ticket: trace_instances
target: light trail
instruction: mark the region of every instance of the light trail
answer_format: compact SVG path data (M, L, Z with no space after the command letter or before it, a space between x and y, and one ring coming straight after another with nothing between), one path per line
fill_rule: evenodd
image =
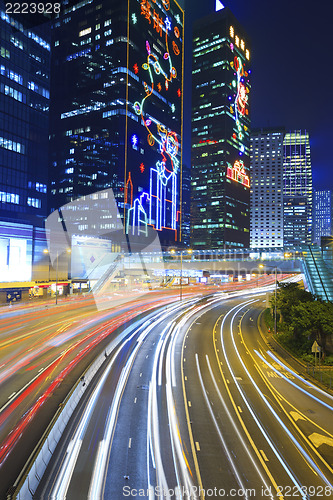
M235 478L238 484L243 491L246 492L245 486L241 478L237 468L235 462L232 457L228 447L224 439L215 416L208 398L206 389L204 385L200 368L198 357L197 353L195 356L198 375L203 395L208 409L214 424L216 430L220 440L225 454L230 465ZM248 498L248 495L245 496Z
M250 451L248 446L240 432L226 404L219 389L211 367L208 356L206 354L206 359L208 367L215 389L221 403L237 436L254 467L267 491L269 491L269 486L256 463ZM271 496L271 499L274 500L274 496Z
M275 411L250 374L243 361L237 348L233 332L233 323L236 316L243 307L255 302L255 300L244 303L240 306L236 306L229 311L223 319L221 326L221 341L224 354L228 367L239 392L246 405L261 431L270 447L299 492L302 498L306 499L307 496L299 483L267 434L263 428L247 400L244 393L239 384L230 365L226 352L223 337L223 325L227 316L233 311L238 308L231 318L230 329L231 337L235 352L244 370L252 384L263 401L274 417L300 452L323 481L331 488L333 487L329 480L328 480L308 454L292 434Z
M306 380L294 371L289 368L270 351L267 351L267 354L286 371L302 382L326 397L327 398L333 400L333 396L327 392L316 386L307 380ZM329 409L333 410L333 407L327 404L321 400L317 398L308 392L296 385L296 388L304 392L313 399L327 407ZM279 372L278 372L287 382L291 383L290 379L289 379ZM265 363L270 366L275 372L277 370L265 360ZM260 357L259 353L256 354ZM295 385L293 382L292 385Z

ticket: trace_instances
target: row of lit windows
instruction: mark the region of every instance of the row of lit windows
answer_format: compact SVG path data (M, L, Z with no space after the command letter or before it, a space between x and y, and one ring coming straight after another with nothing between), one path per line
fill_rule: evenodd
M6 77L15 82L23 86L23 76L13 71L6 68L5 66L1 65L0 68L1 75ZM42 87L36 84L35 82L29 81L28 84L28 89L33 91L39 94L48 99L49 99L49 91ZM8 95L10 95L16 99L22 102L22 93L15 93L14 89L7 87L8 91ZM12 94L9 93L12 92Z
M1 84L1 92L11 97L20 102L25 102L25 96L20 92L15 89L3 84Z
M36 189L36 191L43 193L47 193L47 188L46 184L41 183L37 182L35 183L31 181L29 181L28 184L28 188L32 189Z
M0 11L0 13L1 19L9 24L13 27L26 34L27 34L28 38L30 38L40 45L40 46L49 51L50 51L50 45L43 39L37 35L33 32L28 31L27 33L22 24L17 21L9 16L3 11Z
M0 147L2 147L9 150L14 151L21 154L24 154L25 150L25 149L24 145L14 141L0 137Z
M32 81L29 81L28 84L28 89L33 91L39 94L48 99L49 99L50 96L49 91Z
M3 203L8 203L19 204L19 195L17 194L5 192L0 191L0 201Z
M28 205L33 207L36 208L41 208L41 201L40 199L28 197L27 202Z

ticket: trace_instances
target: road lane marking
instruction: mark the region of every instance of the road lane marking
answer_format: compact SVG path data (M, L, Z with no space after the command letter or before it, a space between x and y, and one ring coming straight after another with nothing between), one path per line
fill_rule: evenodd
M252 354L250 354L257 370L266 386L273 396L288 419L307 442L308 444L329 470L332 473L332 469L326 461L317 451L313 446L312 443L304 434L287 412L279 400L280 398L296 410L294 406L282 396L282 394L276 389L265 375L255 358ZM331 483L311 458L307 452L295 438L292 433L282 421L280 417L276 413L275 417L287 434L292 440L296 446L300 455L308 466L317 477L318 473L325 483L331 487ZM295 382L291 382L285 377L279 373L278 377L286 379L291 385L296 386ZM268 400L262 399L269 408L271 405ZM268 351L267 354L279 361L279 360ZM255 352L260 359L261 357L259 352L255 350ZM274 416L275 411L271 408L269 409ZM274 367L268 363L269 367L274 370ZM307 392L299 387L297 388L303 392ZM258 322L258 330L261 330ZM327 406L325 403L321 403ZM242 338L244 340L243 335Z
M188 401L188 406L191 407L191 401Z
M195 442L197 452L198 451L200 451L200 447L199 442Z
M140 374L140 377L142 377L142 371Z
M202 480L199 467L197 456L195 448L193 435L189 413L188 407L186 403L187 400L185 384L185 379L186 381L188 377L184 376L184 366L182 360L181 364L182 386L183 392L183 396L185 412L187 424L191 447L192 455L194 463L197 479L200 490L200 500L204 500ZM182 355L183 353L183 347L185 343L185 339L191 329L193 322L185 334L182 346Z
M132 438L129 438L129 441L128 448L132 448L131 447Z
M267 475L271 481L275 490L279 491L278 486L273 476L268 468L251 435L246 426L242 417L241 416L237 406L228 386L227 381L222 370L221 366L219 365L220 372L230 400L235 411L239 421L255 453L260 462L264 469ZM218 323L222 317L226 317L222 314L217 320L214 326L213 335L215 334L217 327ZM259 475L265 484L266 484L263 477L258 470ZM218 357L215 345L215 354L218 362ZM283 499L283 495L278 495L278 498ZM252 454L249 454L250 458L254 461L252 458ZM247 450L247 447L244 448Z
M266 463L267 462L269 461L266 455L263 450L260 450L260 452L262 455Z
M11 399L16 393L16 391L12 393L8 398L9 399Z
M333 446L333 439L327 436L317 433L312 433L312 434L308 436L308 437L316 448L317 448L323 444L326 444L330 446Z
M240 406L237 406L239 412L242 413L242 410Z
M187 381L187 376L185 376L185 381Z
M135 396L134 403L138 402L137 401L137 398Z
M290 414L295 421L302 420L306 420L302 415L295 411L290 411Z

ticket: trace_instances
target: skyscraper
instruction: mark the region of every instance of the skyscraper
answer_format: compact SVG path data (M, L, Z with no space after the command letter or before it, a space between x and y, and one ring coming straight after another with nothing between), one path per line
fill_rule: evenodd
M322 236L331 236L332 232L332 192L329 190L318 190L314 192L313 229L313 238L314 242L320 244Z
M49 106L49 70L50 56L49 31L47 26L30 26L29 17L7 15L1 3L0 10L1 41L0 110L1 117L0 124L0 220L41 225L47 213L48 114Z
M272 129L265 129L253 130L251 133L251 226L250 237L251 241L250 246L254 249L282 249L284 244L283 235L283 190L284 186L283 179L283 160L284 150L283 146L284 136L284 130L280 128Z
M48 121L49 99L50 31L45 18L37 14L33 16L6 13L6 5L0 2L0 31L1 35L0 46L0 259L1 281L22 281L31 279L33 261L45 245L43 238L42 228L47 212ZM8 11L12 4L7 4Z
M250 88L250 47L247 35L229 9L222 8L219 1L219 11L198 21L194 26L192 80L192 133L191 246L195 248L248 248L250 241L249 235L250 221L249 213L250 193L249 162L250 150L250 137L249 133L250 119L249 110Z
M292 247L311 243L312 221L312 175L309 136L306 131L297 130L286 133L284 139L284 244L285 247Z
M149 225L160 231L162 244L167 245L180 240L181 206L181 182L183 79L183 12L175 0L131 0L124 2L113 0L93 0L89 2L69 2L64 7L62 16L54 23L53 36L54 55L52 64L51 155L50 175L51 179L51 211L79 197L111 187L114 191L125 229L140 234L145 234ZM78 224L78 233L85 224Z

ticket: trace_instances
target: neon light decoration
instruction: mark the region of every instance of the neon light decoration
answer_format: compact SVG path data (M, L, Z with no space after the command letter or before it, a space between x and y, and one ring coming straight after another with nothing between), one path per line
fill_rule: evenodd
M139 169L142 174L147 170L149 177L149 185L146 190L137 194L127 210L126 231L135 234L147 234L147 226L151 225L158 230L169 229L175 232L175 238L177 238L178 208L178 197L180 170L180 147L178 134L148 112L152 110L150 101L158 94L169 95L171 86L177 78L177 71L173 63L173 58L181 57L181 51L178 45L182 28L179 16L170 17L170 0L163 0L162 5L148 0L140 0L141 16L151 25L150 29L154 29L158 37L163 37L164 47L161 53L153 50L153 43L145 40L146 58L142 63L141 68L145 71L140 73L143 84L143 94L141 102L137 101L133 104L134 113L141 118L141 122L146 129L148 145L160 155L155 164L149 167L143 163L139 164ZM180 109L171 97L163 98L173 116ZM126 184L125 203L129 204L131 180L130 174ZM174 90L174 95L177 99L183 94L177 86ZM177 39L177 43L173 40L169 40L170 35ZM133 146L135 133L130 137ZM173 26L178 21L179 26Z
M236 160L233 166L232 167L230 163L228 163L227 172L227 178L228 178L241 184L247 187L250 187L250 179L248 175L246 173L244 164L242 160Z
M245 73L243 64L241 58L235 55L233 63L231 61L231 65L236 72L237 80L232 82L232 84L236 89L236 95L234 100L233 109L235 115L236 129L237 127L238 137L241 142L244 136L242 123L241 122L241 118L248 114L248 87L246 87L244 83L244 79Z

